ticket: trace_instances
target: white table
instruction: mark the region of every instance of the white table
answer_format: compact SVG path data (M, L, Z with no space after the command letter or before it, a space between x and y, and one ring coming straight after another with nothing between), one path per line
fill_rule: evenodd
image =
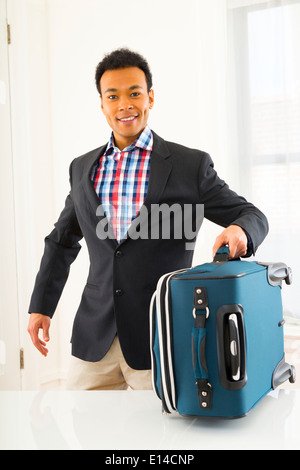
M72 392L68 391L24 392L0 392L0 450L7 450L106 450L108 456L117 456L119 450L168 450L172 456L181 450L222 449L300 449L300 389L281 389L270 393L244 418L230 420L195 418L162 415L160 401L152 391L98 391Z

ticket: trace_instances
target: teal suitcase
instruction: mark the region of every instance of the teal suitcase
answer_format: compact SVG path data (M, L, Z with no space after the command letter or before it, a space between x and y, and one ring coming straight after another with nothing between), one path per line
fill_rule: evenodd
M268 393L287 380L293 383L295 379L295 368L285 362L284 347L282 293L282 282L291 283L291 269L283 263L264 263L242 260L228 260L228 247L223 247L217 253L214 261L191 268L166 274L160 278L151 300L150 317L152 376L153 388L161 402L164 413L178 413L182 415L233 418L244 416Z

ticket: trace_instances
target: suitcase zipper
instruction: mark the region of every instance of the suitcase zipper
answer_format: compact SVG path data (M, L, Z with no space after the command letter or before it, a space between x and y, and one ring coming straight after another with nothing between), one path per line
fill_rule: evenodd
M162 399L164 399L165 403L166 412L171 413L176 410L176 405L174 380L173 371L172 358L170 355L170 336L169 319L165 309L166 293L166 285L168 280L172 275L167 274L160 279L157 288L158 294L156 306L157 319L160 355L161 375L161 381Z
M178 273L186 271L186 268L163 275L158 282L156 292L151 299L152 304L150 309L151 323L152 321L151 331L153 336L154 327L153 325L155 317L154 311L156 306L156 317L158 332L161 375L161 398L166 412L170 414L176 410L176 393L173 367L171 326L168 301L169 297L169 284L172 277ZM155 381L155 372L153 369L152 376L152 381ZM151 344L153 344L154 336L151 339ZM157 392L155 383L154 382L154 387ZM154 360L153 352L151 353Z
M150 346L151 366L152 386L158 398L160 398L160 397L156 382L157 378L157 365L155 356L154 351L155 326L155 310L156 294L156 290L151 297L149 313L150 329Z

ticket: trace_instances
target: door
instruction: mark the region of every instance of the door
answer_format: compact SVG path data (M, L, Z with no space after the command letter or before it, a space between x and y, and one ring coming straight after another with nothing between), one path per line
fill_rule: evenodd
M20 350L19 329L18 294L17 273L17 263L15 237L14 185L13 162L11 132L11 120L9 74L8 57L8 47L7 8L6 0L0 0L0 218L1 222L0 239L1 254L0 271L0 390L21 390Z

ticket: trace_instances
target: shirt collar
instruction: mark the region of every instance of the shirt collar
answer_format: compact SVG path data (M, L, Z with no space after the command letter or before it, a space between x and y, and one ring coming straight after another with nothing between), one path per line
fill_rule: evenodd
M135 149L136 148L140 148L148 151L152 151L153 143L153 135L151 130L148 124L145 128L134 142L129 146L123 149L123 153L125 151L129 152ZM108 155L112 153L120 152L120 150L115 146L113 132L112 132L108 143L105 151L105 155Z

